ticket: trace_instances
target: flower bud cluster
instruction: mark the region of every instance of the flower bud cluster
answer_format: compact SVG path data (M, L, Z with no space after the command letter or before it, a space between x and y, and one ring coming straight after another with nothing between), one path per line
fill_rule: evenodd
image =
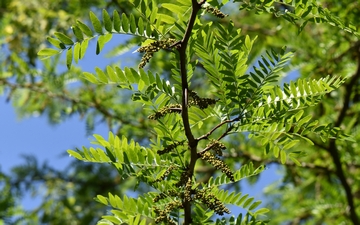
M195 200L199 200L205 204L209 208L212 210L214 210L218 215L222 215L225 213L226 213L230 214L230 210L227 208L225 206L215 195L211 193L207 193L208 191L203 189L202 190L198 190L194 196Z
M136 51L141 53L145 52L145 54L143 56L139 65L139 68L143 68L149 61L153 56L153 54L161 49L166 49L176 42L176 40L174 39L168 38L163 40L157 41L155 41L145 46L140 47L140 48Z
M174 197L178 197L179 195L179 193L174 190L170 190L172 189L168 190L167 189L166 193L162 192L158 194L158 195L153 198L153 202L155 203L170 196Z
M173 225L177 225L177 223L172 219L168 216L174 209L182 207L182 203L176 199L165 206L164 210L159 209L158 207L154 206L154 211L158 216L155 220L156 223L164 222L166 224Z
M188 180L186 183L184 193L184 200L186 201L190 201L192 200L191 196L192 192L192 181L189 177Z
M211 142L205 147L210 147L210 149L214 150L217 155L222 156L223 153L221 152L226 149L225 145L222 143L216 140L211 140Z
M183 145L185 141L177 141L179 142L175 142L167 146L162 150L158 150L157 153L160 155L167 153L168 153L180 145Z
M181 174L180 179L175 185L176 187L180 187L184 185L186 185L186 184L190 178L191 181L191 175L190 175L187 167Z
M181 104L170 104L168 105L163 107L158 111L153 114L149 115L148 118L153 120L157 120L162 117L163 117L167 114L172 113L180 113L181 111Z
M173 170L176 168L174 165L170 165L172 166L169 166L166 170L164 174L163 174L158 178L153 181L153 183L161 181L165 179L171 172Z
M164 199L168 196L166 194L162 193L159 194L153 198L153 202L155 203L161 200L162 199Z
M217 169L220 169L232 182L236 181L234 179L233 173L230 169L219 157L215 156L209 152L207 150L206 152L202 152L200 155L200 157L204 160L208 162L212 165Z
M219 18L224 18L228 16L229 15L225 14L222 12L220 10L208 5L208 6L205 7L205 11L214 15Z
M199 97L195 91L189 91L189 94L192 99L192 100L189 101L189 105L197 105L200 109L204 109L208 107L208 106L216 103L217 101L217 100L209 98L203 98Z

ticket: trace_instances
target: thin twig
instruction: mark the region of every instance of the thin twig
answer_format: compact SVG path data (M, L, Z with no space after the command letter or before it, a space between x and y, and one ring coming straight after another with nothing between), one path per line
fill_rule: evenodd
M229 126L231 127L228 127L226 131L219 137L215 140L219 141L227 135L228 135L228 134L233 128L233 126ZM207 146L201 151L197 154L200 155L201 155L207 151L208 151L217 143L212 143L214 144L211 144Z
M203 139L207 139L210 135L223 125L229 123L231 123L237 120L238 119L235 119L231 120L226 120L222 122L217 125L211 130L207 133L201 136L196 139L197 140L199 141Z

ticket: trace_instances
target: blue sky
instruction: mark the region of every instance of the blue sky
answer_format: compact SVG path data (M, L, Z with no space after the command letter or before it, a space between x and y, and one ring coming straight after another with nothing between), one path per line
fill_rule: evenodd
M74 149L75 147L88 146L92 137L86 136L85 121L81 120L78 116L74 116L57 125L50 125L45 116L25 118L21 120L18 119L14 109L10 103L6 103L6 96L0 96L0 123L3 127L0 130L0 168L2 172L9 173L10 169L25 162L21 155L28 154L36 156L40 164L46 161L50 165L58 169L62 169L68 165L72 159L64 154L68 149ZM86 71L92 72L96 66L103 68L111 62L120 62L121 66L132 66L135 62L131 60L133 49L120 57L110 59L103 57L105 53L128 37L124 35L115 37L105 47L102 54L95 56L95 41L90 42L88 50L84 59L80 62L80 66ZM257 198L262 198L261 193L264 187L270 183L280 179L280 175L274 165L261 174L261 180L254 186L249 186L247 182L243 182L243 193L248 193ZM35 207L39 201L28 196L22 203L25 209L30 209ZM96 126L94 133L108 137L108 130L106 124Z

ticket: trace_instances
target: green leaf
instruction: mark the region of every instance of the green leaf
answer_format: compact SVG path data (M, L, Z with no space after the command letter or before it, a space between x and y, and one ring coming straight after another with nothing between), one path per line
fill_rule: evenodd
M67 50L66 57L66 65L68 69L70 69L72 64L73 55L73 51L72 48L70 48Z
M296 97L298 96L298 92L296 88L295 83L292 81L290 81L290 88L291 92L295 98Z
M98 224L95 225L108 225L121 224L121 220L118 217L109 215L105 215L101 217L104 219L96 223Z
M290 149L291 148L300 142L298 141L300 140L293 140L291 141L284 146L283 149L284 150Z
M98 80L94 74L87 72L83 72L83 75L85 79L92 83L97 84L99 83Z
M144 32L144 26L142 18L140 17L138 21L138 28L137 26L138 30L138 32L141 36Z
M79 160L83 160L84 158L81 156L82 155L77 152L72 150L67 150L67 151L69 155L74 157Z
M83 34L83 33L79 27L77 26L72 26L71 28L78 41L82 41L84 39Z
M133 32L133 35L136 31L136 25L135 18L133 14L130 15L130 21L129 19L130 25L130 30L132 34Z
M154 24L155 22L156 16L157 18L158 11L158 7L154 7L152 11L149 19L151 24Z
M107 30L110 34L112 31L112 22L110 16L106 10L104 8L102 12L103 17L103 21L106 32Z
M51 37L47 37L47 40L55 47L61 49L66 49L66 46L59 40Z
M85 55L88 45L88 43L89 39L85 39L81 44L80 46L81 50L80 49L80 54L79 58L82 59Z
M111 33L107 33L107 34L99 36L97 43L96 54L98 55L102 50L104 46L107 42L111 40L112 36L112 34Z
M86 25L80 21L78 20L77 19L77 24L80 29L85 35L89 37L93 37L93 33L91 29Z
M178 13L181 14L185 12L188 7L184 7L180 6L177 4L166 3L162 3L161 5L162 7L167 9L172 12L178 14Z
M299 121L302 116L304 112L305 111L302 110L298 111L295 115L296 121Z
M302 166L300 162L295 158L290 155L289 156L290 160L291 160L298 166ZM290 152L290 154L291 154L291 153Z
M79 42L77 42L76 44L75 42L74 49L74 54L73 52L74 56L74 60L77 64L81 54L81 46Z
M121 20L118 12L116 11L118 10L114 10L113 13L113 24L114 30L117 30L115 31L120 32L121 24Z
M115 72L112 67L108 66L106 68L108 76L109 76L110 81L114 82L118 82L119 81L117 76Z
M252 46L250 38L248 35L246 35L245 40L245 46L249 52L251 50Z
M74 43L71 39L71 38L62 33L58 32L55 32L54 35L63 43L67 45L73 45Z
M250 206L248 210L252 210L259 206L262 202L261 201L257 201L255 202Z
M108 147L104 148L106 149L107 156L109 157L111 161L115 163L116 162L116 158L115 157L112 153L110 149Z
M273 153L276 158L280 157L279 156L280 150L278 146L274 146L273 149Z
M122 16L122 28L124 32L128 32L129 30L129 21L125 13L123 13Z
M253 73L251 72L250 74L251 76L255 81L255 83L256 81L259 85L261 82L260 78Z
M105 205L109 205L108 204L107 198L101 195L97 195L96 200L97 200L101 203Z
M259 209L253 213L255 215L264 214L269 212L270 210L266 208L261 208Z
M102 26L100 21L95 14L91 11L89 13L91 22L95 31L99 34L103 34Z
M245 201L243 205L243 208L246 208L251 204L254 199L254 197L251 197Z
M306 116L299 121L298 120L297 126L301 127L304 123L306 123L310 121L312 117L312 115L308 115Z
M108 79L106 75L100 68L96 67L95 66L95 70L98 76L99 80L103 83L108 83Z
M39 56L49 56L49 57L60 53L61 51L54 49L48 48L47 48L40 50L38 53Z
M146 28L146 36L149 37L151 36L152 32L151 26L150 23L147 23Z
M177 20L173 17L166 14L158 13L158 15L157 15L159 18L158 23L163 22L167 24L171 24L171 25L175 23L176 21Z
M280 159L282 164L285 164L286 162L286 152L284 151L280 151Z

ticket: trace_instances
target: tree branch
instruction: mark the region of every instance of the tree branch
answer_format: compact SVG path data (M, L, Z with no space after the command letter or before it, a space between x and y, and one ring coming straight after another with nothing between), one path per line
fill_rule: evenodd
M205 1L197 2L197 0L192 0L192 11L190 17L183 39L177 44L178 48L179 55L180 61L180 70L182 85L182 109L181 114L183 122L186 137L187 137L191 153L189 165L187 169L188 179L192 179L194 172L194 168L198 157L197 154L197 148L198 140L195 139L192 133L189 121L188 112L188 90L189 90L187 78L187 72L186 68L187 64L187 59L186 52L189 39L190 38L197 14L201 8L201 6ZM183 200L184 214L184 225L188 225L192 223L191 214L191 201L186 198Z
M354 199L350 185L347 181L345 173L342 167L341 158L334 139L330 139L329 144L328 151L331 156L334 163L336 167L336 173L345 191L349 209L350 218L354 225L360 224L360 222L355 210ZM357 71L350 80L345 87L345 93L343 106L334 125L334 126L339 127L342 123L345 118L347 110L349 109L350 105L351 94L353 89L357 82L360 78L360 48L356 49L357 53L358 63Z
M235 121L237 119L232 119L234 120L226 120L222 122L217 125L211 130L207 133L197 138L196 140L199 141L203 139L207 139L210 135L223 125L227 123L230 123Z

